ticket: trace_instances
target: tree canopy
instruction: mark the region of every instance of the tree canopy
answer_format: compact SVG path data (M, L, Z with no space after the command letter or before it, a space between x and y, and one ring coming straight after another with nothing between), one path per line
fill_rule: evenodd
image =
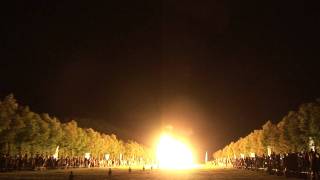
M270 148L272 152L279 153L285 153L306 151L310 150L310 143L313 141L315 147L319 148L320 144L320 101L318 100L315 102L302 104L296 111L291 111L285 116L277 123L274 123L269 120L263 125L261 129L255 130L245 137L233 142L226 146L222 149L217 151L213 154L214 158L233 157L239 157L242 155L246 156L250 156L252 152L260 156L267 153L267 149Z
M72 120L66 123L61 123L59 119L48 114L39 114L31 111L29 107L19 105L13 95L11 94L0 100L0 153L12 155L23 154L36 155L34 154L53 155L55 152L58 145L59 147L59 156L84 156L85 153L90 153L92 157L103 158L105 154L109 154L110 158L120 160L121 157L135 161L140 161L149 162L153 160L153 155L151 150L143 145L131 140L124 142L120 140L113 134L106 134L98 132L90 128L83 128L79 127L76 121Z

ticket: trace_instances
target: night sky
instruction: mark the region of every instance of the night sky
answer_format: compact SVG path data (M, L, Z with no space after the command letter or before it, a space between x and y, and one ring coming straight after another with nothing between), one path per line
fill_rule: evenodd
M320 51L319 44L320 40L319 15L318 6L308 1L215 1L211 0L195 1L152 0L140 1L125 0L119 1L108 0L101 3L90 1L12 1L1 6L0 92L1 98L13 92L20 103L30 106L32 110L39 113L46 112L59 118L64 122L75 119L81 127L91 127L105 133L115 133L123 139L133 139L150 146L154 137L167 125L172 125L174 131L190 139L201 151L208 150L212 152L260 127L268 120L278 122L288 111L296 109L301 103L313 101L320 96Z

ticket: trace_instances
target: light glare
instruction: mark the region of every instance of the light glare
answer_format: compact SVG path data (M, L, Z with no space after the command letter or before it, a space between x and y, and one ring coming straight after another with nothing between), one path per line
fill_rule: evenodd
M185 144L179 141L168 135L162 135L158 144L157 149L157 158L159 165L160 168L171 169L188 169L193 167L193 159L192 152L189 147Z

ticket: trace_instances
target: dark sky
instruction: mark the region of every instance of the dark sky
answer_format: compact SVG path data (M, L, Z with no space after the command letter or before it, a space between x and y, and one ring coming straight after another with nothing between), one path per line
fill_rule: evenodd
M151 144L153 137L167 125L172 125L175 131L189 138L201 151L205 150L214 151L260 127L269 119L275 122L279 121L288 111L296 109L300 103L313 101L320 96L319 12L313 2L273 1L216 1L212 0L194 1L153 0L139 1L126 0L118 1L109 0L101 3L90 1L12 1L1 6L0 92L1 98L12 91L23 105L30 105L35 112L45 112L58 117L64 122L73 118L77 120L82 127L91 127L105 133L114 132L123 138L130 138L146 144Z

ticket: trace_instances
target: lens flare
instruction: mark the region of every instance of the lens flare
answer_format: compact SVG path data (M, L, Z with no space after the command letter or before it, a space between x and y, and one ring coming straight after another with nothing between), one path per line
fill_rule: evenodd
M162 135L159 142L157 146L157 153L156 151L157 158L159 165L160 168L171 169L186 169L193 168L193 157L191 149L185 144L168 135Z

